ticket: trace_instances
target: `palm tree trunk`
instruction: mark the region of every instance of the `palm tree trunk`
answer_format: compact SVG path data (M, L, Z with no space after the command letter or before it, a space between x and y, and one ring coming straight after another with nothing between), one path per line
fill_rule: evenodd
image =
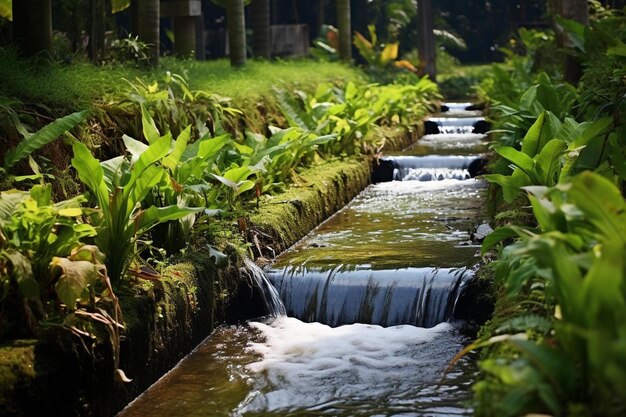
M339 33L339 55L341 60L347 62L351 61L351 44L352 36L351 21L350 0L337 0L337 17Z
M174 33L175 45L174 45L176 53L179 57L189 58L196 49L196 28L197 20L196 16L179 16L174 18Z
M151 51L151 61L152 65L158 65L160 53L160 4L159 0L133 0L137 2L137 34L141 40L149 44Z
M574 20L585 25L589 25L589 8L587 0L551 0L549 5L554 16L558 15L564 18ZM579 62L572 56L568 54L565 55L564 70L564 77L570 83L575 85L579 82L582 75L582 68ZM554 22L554 26L556 35L557 45L563 48L570 48L574 46L562 28Z
M33 56L43 51L47 51L51 49L52 41L52 17L51 0L13 0L12 6L14 38L14 42L23 53L28 56Z
M432 81L436 81L436 56L434 32L432 4L430 0L418 0L418 33L419 37L418 42L418 49L420 60L420 67L424 73L429 75Z
M255 57L269 59L271 58L271 41L270 18L270 0L253 0L250 6L250 13L253 36L252 42Z
M89 54L92 61L98 63L104 50L105 40L105 29L106 17L105 0L92 0L90 3L90 10L91 14L90 25Z
M238 67L245 65L246 59L246 38L245 29L244 6L243 0L227 0L227 24L229 40L229 51L231 66Z

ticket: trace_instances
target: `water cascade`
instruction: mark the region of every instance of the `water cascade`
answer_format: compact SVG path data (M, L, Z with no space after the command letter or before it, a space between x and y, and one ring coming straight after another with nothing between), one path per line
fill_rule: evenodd
M469 231L483 220L485 183L474 178L484 168L482 154L486 149L484 120L466 109L468 105L448 103L446 117L430 118L428 132L413 148L383 157L373 176L373 183L355 199L278 258L266 272L267 277L249 260L246 265L273 317L244 325L219 329L173 370L120 414L124 417L151 415L157 417L224 415L253 416L313 415L320 416L449 416L472 415L467 406L474 365L464 358L442 379L443 372L452 358L468 341L454 320L454 308L473 276L479 247L471 241Z
M253 282L255 287L259 290L260 296L268 316L273 317L283 316L286 314L285 307L276 289L269 281L262 269L249 258L245 258L244 263L246 272Z

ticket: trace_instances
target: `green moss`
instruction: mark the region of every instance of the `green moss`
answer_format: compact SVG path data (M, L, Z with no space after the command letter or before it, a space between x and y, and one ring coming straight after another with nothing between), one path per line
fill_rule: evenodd
M370 164L367 160L360 158L331 161L311 168L300 174L301 183L291 187L283 193L275 196L267 196L262 199L260 210L251 217L251 223L258 239L262 242L267 249L262 255L273 257L296 242L325 219L342 207L362 190L369 183L370 171Z
M32 383L35 377L35 340L18 340L4 344L0 346L0 410L2 415L21 415L20 407L16 404L16 392Z

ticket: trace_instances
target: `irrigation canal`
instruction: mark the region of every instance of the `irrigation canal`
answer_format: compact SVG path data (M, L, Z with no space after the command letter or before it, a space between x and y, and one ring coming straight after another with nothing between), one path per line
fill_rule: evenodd
M374 175L374 182L354 200L276 260L267 274L255 270L257 280L269 279L265 298L275 317L241 326L221 327L169 373L119 414L124 417L233 416L452 416L472 415L468 403L475 366L470 359L462 360L445 374L450 359L469 342L454 315L454 307L467 282L473 278L479 247L471 243L469 231L483 220L486 184L472 177L481 170L481 155L486 149L485 134L476 132L484 122L476 112L465 110L469 103L447 103L447 112L427 121L427 134L416 145L402 153L385 155Z

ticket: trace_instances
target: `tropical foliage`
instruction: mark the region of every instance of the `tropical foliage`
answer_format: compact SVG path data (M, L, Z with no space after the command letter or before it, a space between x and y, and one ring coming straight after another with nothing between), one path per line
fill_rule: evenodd
M576 88L562 81L551 65L537 65L532 48L525 48L529 55L519 56L511 51L506 66L495 66L491 75L482 86L482 93L491 103L497 126L494 149L500 159L492 167L495 172L485 177L500 188L504 199L522 212L529 203L533 221L529 224L508 224L498 229L483 242L483 253L498 247L498 259L495 263L495 282L519 307L467 350L489 346L487 358L481 362L482 379L475 387L478 414L493 416L512 416L530 413L548 413L552 415L622 415L625 411L626 398L622 391L626 366L623 348L626 305L626 279L623 261L626 254L623 184L626 179L624 168L623 119L617 114L623 110L625 54L620 53L624 40L623 17L609 14L586 27L573 22L561 20L578 51L595 51L578 56L583 62L583 82ZM521 35L527 42L538 38L528 31Z

